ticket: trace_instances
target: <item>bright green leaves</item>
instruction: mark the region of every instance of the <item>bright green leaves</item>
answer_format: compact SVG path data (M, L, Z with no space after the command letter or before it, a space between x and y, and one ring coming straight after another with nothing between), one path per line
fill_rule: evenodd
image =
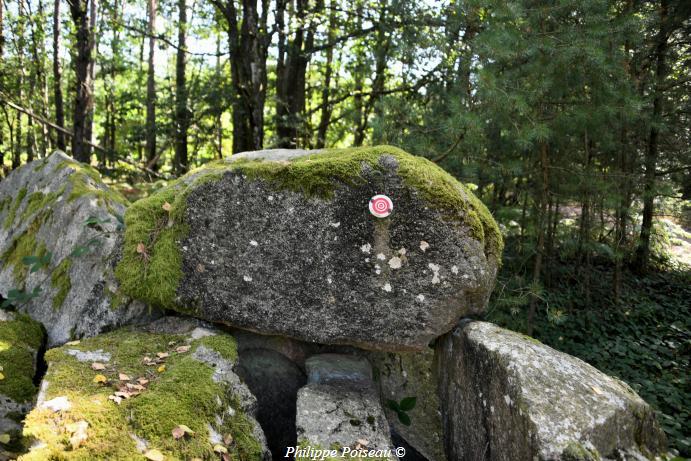
M411 426L411 419L408 412L414 409L416 405L416 396L403 398L399 403L393 400L387 400L386 404L388 408L395 412L397 415L399 420L403 425L407 426Z

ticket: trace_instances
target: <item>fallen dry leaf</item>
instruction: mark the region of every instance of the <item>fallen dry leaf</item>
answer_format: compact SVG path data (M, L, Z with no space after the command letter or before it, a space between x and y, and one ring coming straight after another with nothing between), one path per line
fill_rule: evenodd
M231 445L233 441L233 438L231 434L230 433L226 433L223 439L224 444L227 445Z
M127 375L123 373L119 373L119 380L122 381L129 381L131 378Z
M175 349L177 353L185 353L189 351L191 346L189 345L183 345L185 346L180 346Z
M164 461L165 459L164 455L158 450L156 449L149 449L144 453L144 457L151 461Z
M112 395L108 396L109 401L110 400L113 400L115 403L119 405L123 399L120 397L115 395Z
M65 345L73 346L76 345L80 344L80 340L73 340L75 341L70 341L65 343Z
M95 362L91 364L91 368L94 370L98 371L105 370L106 368L105 364L97 362Z
M166 367L165 365L160 365L157 369L158 372L161 373L165 371Z
M139 384L135 384L127 383L126 386L129 389L131 389L139 391L144 391L146 388L143 386Z
M5 379L5 375L4 374L0 372L0 381Z
M177 425L172 431L173 438L177 440L185 436L186 435L194 435L195 433L188 426L184 425Z
M70 443L73 449L77 449L83 442L87 440L88 436L87 434L88 422L84 420L81 420L74 423L68 424L66 426L67 431L71 434L70 439Z
M146 252L146 246L141 242L137 244L136 248L136 252L140 254L145 254Z
M93 378L93 382L95 383L99 383L103 384L107 382L107 378L103 375L102 374L98 374Z
M165 352L159 352L156 354L159 359L163 359L169 357L169 353Z
M162 210L163 209L166 211L170 211L172 207L170 203L166 201L162 206Z
M141 377L137 379L137 381L141 386L145 385L149 383L149 380L145 378Z

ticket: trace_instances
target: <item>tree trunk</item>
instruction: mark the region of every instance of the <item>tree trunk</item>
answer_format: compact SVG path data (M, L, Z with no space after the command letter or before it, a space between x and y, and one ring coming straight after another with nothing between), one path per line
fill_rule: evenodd
M644 185L642 221L639 241L634 264L634 269L640 273L646 272L648 267L650 255L650 243L653 223L655 190L655 181L658 153L658 141L659 131L658 124L661 120L663 91L661 87L666 75L666 55L668 43L667 21L668 11L668 0L661 0L659 5L660 25L655 52L656 69L655 74L655 83L652 112L652 121L650 129L645 158L645 166Z
M188 152L187 139L189 122L187 102L188 102L186 79L186 41L187 23L186 0L178 0L178 46L176 62L176 108L175 113L176 125L174 170L180 175L188 171Z
M324 76L321 97L321 109L320 120L318 128L317 137L316 148L324 148L326 145L326 138L331 119L332 109L330 102L331 86L331 80L333 69L333 47L329 46L326 50L326 58ZM329 22L327 38L328 42L332 42L335 36L336 22L336 6L334 0L332 0L330 4Z
M239 28L237 10L233 0L211 0L226 19L230 57L231 71L233 123L233 153L263 148L264 126L264 107L266 95L267 81L266 59L272 33L267 30L267 20L270 0L262 0L261 17L258 10L257 0L242 0L242 20Z
M146 158L149 167L155 171L158 169L155 161L156 155L156 99L155 76L154 66L155 48L156 18L157 0L148 0L148 27L149 47L148 62L147 85L146 110Z
M540 145L540 167L542 175L541 180L541 187L538 206L537 227L537 235L536 254L533 267L532 283L534 291L539 286L541 278L543 257L544 256L545 242L546 209L549 198L549 169L548 146L543 141ZM530 301L527 322L527 334L532 336L534 328L534 320L537 308L537 304L540 298L538 294L533 292Z
M71 16L76 28L76 39L75 44L77 51L74 62L75 74L75 94L73 118L72 156L79 161L90 162L90 150L88 144L84 141L88 141L86 124L93 106L92 101L93 96L91 90L92 86L90 80L90 68L93 58L92 54L94 43L90 29L87 0L68 0Z

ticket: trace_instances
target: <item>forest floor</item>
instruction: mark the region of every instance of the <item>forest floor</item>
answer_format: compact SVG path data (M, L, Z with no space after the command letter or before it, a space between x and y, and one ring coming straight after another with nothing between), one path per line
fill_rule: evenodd
M542 299L534 326L533 336L554 348L578 357L606 373L616 376L629 384L658 411L659 421L667 434L670 445L684 457L691 458L691 388L688 374L691 348L691 233L676 218L664 217L657 222L669 235L665 247L669 258L644 277L625 270L622 279L621 295L617 300L613 294L614 265L605 258L596 259L586 272L581 264L572 257L557 257L550 267L550 283L539 292ZM488 311L488 319L507 328L525 332L529 298L525 280L518 275L525 267L523 258L511 254L511 243L509 239L502 269Z

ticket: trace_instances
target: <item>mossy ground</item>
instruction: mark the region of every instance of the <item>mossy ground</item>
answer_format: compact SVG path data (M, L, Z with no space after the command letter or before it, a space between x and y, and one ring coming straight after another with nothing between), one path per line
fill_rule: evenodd
M0 395L6 396L19 403L28 402L34 398L36 391L33 381L35 371L34 366L34 356L41 346L44 334L41 325L23 314L17 314L13 321L0 321L0 364L3 368L0 372L4 375L4 379L0 380Z
M241 160L230 163L222 161L212 162L163 188L153 195L135 202L125 214L125 241L123 256L116 269L116 275L125 294L155 305L193 313L193 306L176 306L176 292L182 273L182 258L179 247L188 230L184 220L187 194L202 183L220 179L225 171L236 171L254 179L262 179L279 189L286 189L312 196L329 198L340 185L356 186L366 180L361 175L363 163L380 170L379 158L384 155L392 156L398 161L400 175L406 184L419 191L423 198L450 220L460 222L469 227L473 236L485 244L485 254L501 259L503 242L498 226L485 206L466 188L449 174L429 160L411 155L390 145L369 148L335 149L282 162ZM166 202L171 205L169 210L162 209Z
M41 439L47 446L21 457L23 461L45 459L78 460L142 459L131 434L145 440L150 448L158 449L165 455L167 460L199 458L216 460L207 425L229 405L235 409L234 417L226 416L219 433L230 433L235 442L227 447L234 460L260 460L261 447L251 435L252 424L242 412L234 398L226 393L224 387L212 381L213 369L209 366L192 359L192 353L200 344L221 349L221 353L237 357L235 341L231 336L207 337L187 343L184 336L146 333L127 330L120 330L86 340L75 346L65 346L47 351L49 366L46 380L50 383L46 399L65 395L73 405L69 411L56 414L46 409L34 409L27 417L24 436ZM118 383L119 373L126 373L130 378L145 377L151 381L144 392L117 405L107 399L115 390L113 385L93 383L96 373L104 374L111 383ZM95 350L101 349L112 354L105 371L93 371L90 363L82 363L66 353L66 349ZM78 449L71 450L66 425L81 420L88 422L87 439ZM157 352L169 352L165 371L159 373L156 366L147 366L143 361L144 356L155 357ZM172 437L172 429L181 424L193 429L195 435L176 440ZM184 343L192 346L188 352L178 354L173 350Z

